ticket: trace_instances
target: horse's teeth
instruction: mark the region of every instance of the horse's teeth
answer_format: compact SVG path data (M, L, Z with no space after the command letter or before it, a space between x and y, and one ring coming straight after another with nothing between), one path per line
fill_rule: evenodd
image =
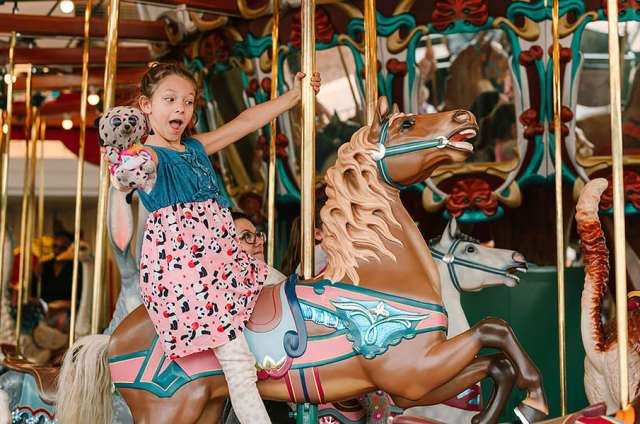
M476 131L472 129L465 129L458 134L463 135L468 135L471 137L477 136L476 135Z
M527 272L527 268L519 267L521 268L516 268L517 271L525 273Z

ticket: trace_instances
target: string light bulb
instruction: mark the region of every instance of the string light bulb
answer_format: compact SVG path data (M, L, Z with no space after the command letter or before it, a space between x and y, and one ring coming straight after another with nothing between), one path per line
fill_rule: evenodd
M73 127L73 122L68 115L65 115L65 117L62 122L61 125L63 129L68 130L72 129Z
M65 14L70 14L74 11L75 7L73 1L69 0L62 0L59 5L61 12Z

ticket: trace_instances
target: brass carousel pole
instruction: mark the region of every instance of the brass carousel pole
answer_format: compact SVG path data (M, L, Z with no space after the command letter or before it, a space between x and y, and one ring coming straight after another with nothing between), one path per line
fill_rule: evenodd
M364 9L365 45L365 116L367 125L371 125L375 115L378 95L377 62L377 36L376 13L376 4L375 0L365 0Z
M102 301L102 290L103 280L106 270L106 217L109 186L110 182L107 167L103 158L101 156L99 195L97 213L97 223L95 257L93 289L93 299L91 325L91 334L98 334L99 326ZM116 75L119 4L119 0L110 0L109 9L109 16L106 47L107 46L105 71L103 107L105 111L114 106L115 102Z
M45 173L44 164L44 146L46 130L46 123L42 119L40 127L40 147L39 158L40 166L38 180L38 187L39 191L38 196L38 213L37 234L37 238L39 241L39 245L40 257L42 258L44 247L44 243L43 239L44 233L44 187L45 181L44 177ZM36 290L36 296L39 300L41 298L42 278L42 273L39 271Z
M9 153L9 146L11 138L11 133L13 101L14 56L16 40L16 33L12 31L9 49L9 59L7 89L7 94L6 117L4 120L0 134L1 175L0 182L0 298L6 289L3 285L4 280L3 276L6 271L4 268L4 256L13 254L10 252L4 252L5 240L7 236L6 228L7 224L8 181Z
M302 244L301 267L305 279L311 279L314 275L314 248L315 204L315 182L316 178L315 169L315 94L308 81L312 77L315 67L315 0L302 0L301 10L302 16L302 72L306 74L305 82L302 87L302 172L301 185L302 209L301 218Z
M35 187L37 164L37 147L40 130L40 118L39 113L36 107L32 107L32 122L30 151L29 155L30 159L28 203L29 204L27 224L26 238L25 264L24 281L24 289L26 293L26 298L27 302L31 295L32 269L32 260L26 259L32 257L33 245L33 238L35 215L37 205L35 201Z
M554 116L553 120L554 136L554 154L556 217L557 288L558 304L558 325L560 381L560 395L561 415L566 415L566 348L565 325L565 282L564 273L565 265L563 209L562 170L562 153L561 114L562 99L560 75L560 59L559 24L559 0L553 0L552 11L553 57L553 94Z
M275 200L276 178L276 143L277 119L273 119L270 125L269 155L268 174L268 227L267 250L267 258L269 266L274 266L275 258L275 240L276 236L275 227ZM275 99L278 95L278 46L279 30L280 0L273 0L272 54L271 67L271 99Z
M77 166L76 197L75 223L74 232L74 253L72 277L72 285L69 342L70 348L75 340L75 329L76 325L79 267L80 239L80 232L82 213L82 195L84 176L84 168L86 129L87 102L88 90L88 71L90 39L90 22L92 7L92 0L87 0L86 4L84 22L84 40L82 61L83 61L81 93L79 143Z
M20 342L23 298L25 286L25 273L26 263L30 261L30 256L27 256L27 230L29 211L29 197L28 192L30 184L30 143L33 139L33 127L30 132L28 131L31 118L32 67L28 64L27 68L26 85L26 100L25 157L23 187L23 195L21 216L20 237L20 257L18 279L18 290L17 309L15 334L16 338L16 353L20 356Z
M625 239L625 224L623 186L623 151L621 121L621 77L620 56L618 32L618 4L614 1L607 1L608 27L609 66L610 86L611 122L611 133L613 169L613 194L614 238L616 297L616 312L619 359L620 405L624 409L629 403L628 380L628 353L627 302L626 276Z

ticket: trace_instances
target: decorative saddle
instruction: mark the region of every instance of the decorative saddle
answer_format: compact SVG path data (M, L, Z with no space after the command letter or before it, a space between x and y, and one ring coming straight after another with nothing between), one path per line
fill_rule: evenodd
M347 284L324 281L300 284L294 274L284 284L263 288L252 316L244 331L249 345L256 358L259 379L284 378L292 388L291 378L303 379L317 378L316 367L340 361L359 355L371 359L386 352L389 347L422 333L447 330L447 315L442 305L422 302ZM194 379L223 374L213 351L206 351L171 360L166 356L156 336L147 350L109 358L112 379L116 388L135 388L149 391L160 397L169 397L185 384ZM317 336L308 336L305 321L310 321L325 328L330 332ZM322 395L312 396L302 389L306 402L323 403ZM292 399L298 398L292 390Z

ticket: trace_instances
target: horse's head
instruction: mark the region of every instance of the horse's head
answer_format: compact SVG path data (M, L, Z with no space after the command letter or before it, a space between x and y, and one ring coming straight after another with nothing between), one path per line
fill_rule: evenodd
M447 276L458 291L478 291L486 287L502 285L513 287L519 282L519 277L513 274L517 271L526 272L527 264L523 255L517 251L487 247L482 245L476 240L460 232L455 218L452 218L438 241L431 244L430 248L435 259L441 261L443 265L447 267Z
M430 176L435 169L445 163L464 161L473 152L473 146L464 140L477 136L478 127L474 116L469 111L461 110L423 115L400 113L395 106L393 111L389 112L387 100L384 96L378 100L377 112L368 134L368 142L376 148L371 152L371 156L376 162L382 181L399 188L423 181Z

